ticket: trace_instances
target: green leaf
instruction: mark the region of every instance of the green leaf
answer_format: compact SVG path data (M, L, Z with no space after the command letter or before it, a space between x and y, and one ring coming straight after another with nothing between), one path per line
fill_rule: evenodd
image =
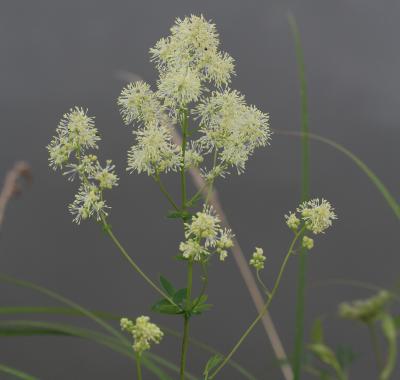
M0 273L0 282L3 282L30 289L54 299L63 304L68 306L77 311L78 311L109 332L117 338L125 343L129 343L128 339L109 324L93 313L87 309L63 296L51 290L28 281L20 280Z
M187 292L187 288L183 288L178 290L177 290L173 296L173 302L175 302L177 304L181 304L184 299L186 299Z
M162 276L160 276L160 282L163 288L167 293L169 296L173 297L176 291L172 284L164 277Z
M205 368L203 373L205 377L205 380L208 380L208 377L211 371L218 365L222 362L224 356L217 354L210 358L206 364Z
M0 308L0 315L15 314L42 314L71 316L82 317L86 317L83 313L75 309L68 307L40 306L4 306ZM233 360L229 360L228 364L242 375L244 379L251 380L257 380L255 376L250 373L249 371ZM215 349L191 337L188 341L193 345L208 353L218 353ZM119 321L121 317L104 311L91 311L92 313L101 318ZM182 335L178 332L167 327L161 326L163 331L170 335L181 339ZM159 360L166 360L157 356L155 358L151 357L156 363ZM44 332L45 335L53 335L48 332L48 328ZM35 334L29 334L31 335L38 335L39 329L35 331ZM168 365L173 365L172 363L167 361ZM165 367L167 367L166 363Z
M0 373L2 372L6 374L11 375L16 378L18 378L24 380L38 380L38 378L32 376L26 373L6 365L0 363Z
M311 334L311 339L312 343L323 343L324 341L324 336L322 320L321 318L317 318L314 322L312 327Z
M205 311L207 311L211 309L213 305L211 304L201 304L192 309L191 313L195 315L199 315L203 313Z
M187 211L186 210L184 211L171 211L167 214L167 218L172 219L181 219L184 221L186 221L190 219L191 218L191 214Z
M89 329L77 327L65 324L53 323L38 321L14 320L12 321L0 321L0 336L40 336L44 335L63 336L71 336L89 340L101 345L105 346L117 352L134 360L134 353L130 344L121 342L117 339ZM169 376L149 358L142 361L144 366L161 380L171 380L173 379ZM179 374L179 369L175 371Z
M173 304L168 300L166 299L162 299L153 305L151 308L152 311L157 312L163 314L171 314L169 315L176 314L180 314L184 311L181 308Z
M308 347L311 352L323 363L334 369L336 373L341 374L342 374L342 370L334 352L326 345L321 343L313 343L315 344L310 344Z

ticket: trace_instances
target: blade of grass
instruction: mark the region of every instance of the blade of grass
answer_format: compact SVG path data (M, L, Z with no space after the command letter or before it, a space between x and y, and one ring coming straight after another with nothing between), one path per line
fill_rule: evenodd
M63 304L68 306L77 311L81 313L106 330L114 336L124 345L128 347L130 344L127 338L120 333L109 324L89 310L81 306L61 295L51 290L33 283L26 281L20 280L4 274L0 274L0 282L2 282L11 284L36 291L58 301ZM156 368L152 371L158 376L161 372ZM144 361L143 364L145 364L148 368L150 370L151 363ZM162 378L159 379L163 380Z
M31 282L26 281L15 278L4 274L0 274L0 282L7 283L36 291L49 297L80 312L87 317L126 344L129 344L129 342L125 336L124 336L109 324L99 317L87 309L81 306L67 298L49 289Z
M332 140L322 136L313 133L309 133L309 138L313 140L321 142L330 146L343 154L352 160L355 165L364 172L371 181L376 187L383 197L388 205L391 209L397 218L400 219L400 205L393 196L385 185L373 171L368 167L366 163L348 149L342 145ZM281 131L274 130L274 133L284 135L299 137L302 135L299 132L293 131Z
M289 14L288 18L294 40L300 86L301 114L301 129L302 151L301 201L306 201L309 197L310 177L309 164L310 160L309 155L309 132L307 86L305 70L304 56L299 32L296 21L293 15ZM304 326L305 304L305 291L306 281L307 259L306 250L302 247L299 257L298 280L297 291L296 310L295 333L293 360L293 366L294 380L300 380L301 376L301 369L303 361L304 349Z
M66 307L38 306L2 306L0 309L0 315L36 314L54 315L73 316L84 316L82 313L74 309ZM231 367L237 370L246 380L257 380L255 376L251 374L248 370L244 368L233 359L230 363ZM194 338L190 338L191 343L204 351L214 354L222 354L214 348ZM119 321L121 317L107 312L99 311L90 311L95 315L103 319L115 320ZM165 326L161 326L163 331L169 335L181 338L181 334L178 332Z
M26 373L11 367L4 364L0 363L0 372L5 373L5 374L15 376L13 377L18 378L24 380L39 380L38 378L30 375Z
M131 347L123 344L117 339L89 329L84 328L80 328L66 324L52 323L40 321L20 320L13 320L9 321L0 321L0 336L40 336L44 335L59 336L67 336L76 337L89 340L109 348L134 360L134 354ZM147 354L143 356L143 364L148 370L156 375L161 380L172 380L172 378L159 368L154 362L156 361L164 367L173 371L179 374L179 368L166 360L154 354L149 355ZM193 380L197 380L197 378L189 374L188 379Z

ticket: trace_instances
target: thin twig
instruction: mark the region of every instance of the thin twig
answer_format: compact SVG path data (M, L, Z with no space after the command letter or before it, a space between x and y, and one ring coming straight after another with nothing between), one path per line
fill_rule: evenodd
M7 204L10 200L21 192L21 188L18 183L20 178L24 178L27 182L31 182L31 173L30 166L26 162L20 161L15 163L13 167L8 171L5 178L3 187L0 194L0 227L2 225Z

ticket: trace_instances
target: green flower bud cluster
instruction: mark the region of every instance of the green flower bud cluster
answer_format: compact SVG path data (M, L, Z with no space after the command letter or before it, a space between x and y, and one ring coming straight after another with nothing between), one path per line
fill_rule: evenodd
M391 297L390 293L386 290L382 290L377 294L367 299L361 300L356 300L349 303L345 302L339 305L339 316L347 319L358 320L365 323L369 323L373 321L380 316L388 302L390 301Z
M151 348L151 344L153 343L157 344L161 342L164 334L159 327L155 324L150 322L150 318L147 316L141 316L136 319L135 323L130 320L126 318L122 318L120 322L121 329L131 334L134 340L133 346L133 350L139 355Z

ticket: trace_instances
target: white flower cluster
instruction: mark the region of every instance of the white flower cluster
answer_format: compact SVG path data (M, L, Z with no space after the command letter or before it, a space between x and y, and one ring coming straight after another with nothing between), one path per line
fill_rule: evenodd
M71 181L78 177L81 182L78 192L73 203L69 205L69 210L74 216L74 221L78 223L93 216L98 220L107 215L106 211L109 207L106 204L103 198L103 190L112 188L118 184L118 178L114 171L115 167L110 160L106 161L106 166L103 168L100 164L96 155L90 154L86 151L89 149L98 149L97 143L100 139L98 132L94 125L94 118L87 115L87 112L81 108L75 107L69 113L65 114L56 130L56 135L48 146L50 167L61 170L65 167L64 175L68 175Z
M221 92L213 92L210 97L203 100L195 109L195 114L200 120L200 131L203 136L199 139L206 151L218 150L220 165L223 169L231 166L235 166L240 174L245 168L245 163L257 147L266 146L269 142L271 134L269 127L269 118L268 114L264 114L253 106L247 106L243 95L236 91L228 90Z
M207 261L210 255L214 253L218 254L221 261L224 261L228 254L227 250L233 246L233 235L231 230L221 228L220 224L220 220L211 207L205 206L202 212L197 212L192 218L191 223L185 223L185 232L186 242L181 242L179 248L184 258L192 261L201 262Z
M299 216L294 212L291 212L285 216L287 226L294 232L298 234L299 227L303 224L304 228L314 234L324 233L324 231L332 225L332 221L337 218L333 208L329 202L324 199L321 200L317 199L312 199L312 200L303 202L296 210ZM314 240L308 236L303 236L301 242L301 246L310 251L314 246Z
M147 316L141 316L136 319L135 323L130 320L126 318L122 318L120 322L121 328L124 331L126 331L132 335L134 339L133 350L139 355L151 348L151 343L159 344L164 335L160 328L155 324L150 322L150 318Z
M252 256L252 257L249 262L249 264L255 268L256 270L260 270L264 269L264 261L266 260L266 256L265 258L263 250L264 249L256 247L255 251Z
M333 208L329 202L324 199L321 200L317 199L312 199L312 200L303 202L296 210L299 214L299 218L295 213L291 212L285 216L288 227L295 231L297 231L302 221L304 224L306 229L316 234L324 233L324 231L332 225L333 220L338 219Z
M135 132L135 144L130 150L128 156L128 170L153 175L181 169L184 163L185 169L202 165L208 153L214 155L212 167L208 169L201 168L206 181L211 182L217 177L227 174L229 168L236 167L239 173L243 172L246 162L256 148L267 145L271 136L268 114L263 113L253 106L247 106L243 95L227 88L234 73L234 61L227 53L219 51L219 38L215 25L205 20L203 16L192 16L182 19L177 19L169 36L158 41L150 51L152 61L156 63L159 74L157 90L153 92L148 84L141 82L130 84L123 90L118 100L118 104L125 124L138 123L139 127ZM192 118L197 123L200 136L190 133L198 140L190 140L183 161L182 152L172 141L170 125L177 122L181 123Z
M229 55L218 50L219 44L219 37L215 25L207 21L201 16L192 15L182 20L178 18L175 24L171 29L171 35L158 41L155 46L150 51L153 61L155 61L161 74L160 82L163 82L165 75L178 78L185 74L193 84L188 86L192 88L191 97L195 98L199 96L201 91L200 86L193 85L199 83L206 81L217 86L226 85L230 82L231 75L234 74L234 61ZM176 103L184 106L187 102L185 98L185 103ZM174 81L179 84L179 79ZM185 89L182 93L189 92Z

